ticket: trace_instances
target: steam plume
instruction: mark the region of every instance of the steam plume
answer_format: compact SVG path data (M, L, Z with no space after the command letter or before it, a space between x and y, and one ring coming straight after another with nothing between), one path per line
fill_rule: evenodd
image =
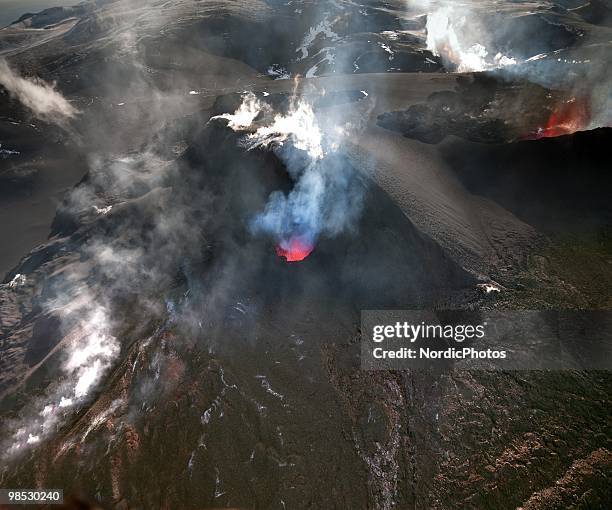
M482 41L469 40L480 34L481 39L487 33L479 25L477 16L467 9L459 10L450 6L444 6L438 8L427 16L427 47L433 54L442 58L446 65L454 68L459 72L477 72L512 65L517 63L516 59L497 53L492 59L483 40Z
M289 174L295 182L293 189L287 194L280 191L272 192L264 210L252 219L250 226L253 233L270 235L277 241L277 254L291 261L303 260L311 251L320 235L333 237L352 228L361 211L363 188L339 151L343 137L351 126L348 122L343 125L334 119L322 127L311 105L305 98L293 95L287 114L276 114L270 123L259 127L244 137L243 142L249 151L261 147L272 149L284 163ZM243 96L243 102L234 114L226 114L215 117L229 120L228 126L237 131L244 130L252 126L252 122L247 125L244 120L255 119L260 111L270 111L271 107L250 93Z
M34 115L42 120L61 125L69 119L74 118L78 112L52 85L38 78L24 78L15 73L9 66L5 59L0 59L0 85L4 86L12 96L16 97L21 103L32 111Z
M61 421L64 414L71 408L81 403L86 399L105 374L119 353L119 345L117 340L110 332L110 324L107 311L103 306L94 305L86 300L72 308L67 306L61 313L65 319L74 315L80 318L67 336L68 344L68 356L62 366L62 375L60 384L34 405L30 414L21 420L5 448L4 456L9 457L40 441L50 434Z

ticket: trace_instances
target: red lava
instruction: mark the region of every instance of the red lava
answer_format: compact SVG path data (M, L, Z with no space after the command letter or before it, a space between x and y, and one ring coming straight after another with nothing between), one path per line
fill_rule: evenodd
M551 113L544 128L539 129L536 134L536 138L542 138L555 137L570 134L586 128L590 121L590 109L586 100L578 98L574 98L569 101L563 103Z
M314 245L306 242L304 240L297 237L292 237L287 241L283 242L276 246L275 250L277 255L282 258L285 258L287 262L298 262L303 260L314 250Z

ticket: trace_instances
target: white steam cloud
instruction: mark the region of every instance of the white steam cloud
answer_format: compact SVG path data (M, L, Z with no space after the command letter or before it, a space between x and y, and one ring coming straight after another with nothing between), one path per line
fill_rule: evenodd
M437 56L441 57L446 65L452 66L459 72L476 72L503 67L516 64L516 59L498 53L491 58L484 41L474 41L475 37L486 37L486 31L480 26L477 15L466 7L460 8L449 6L442 6L428 14L426 27L427 35L427 49Z
M18 99L21 103L32 111L34 115L42 120L62 125L68 120L74 118L79 111L72 105L55 89L53 85L37 78L25 78L20 76L11 69L5 59L0 59L0 85L6 88L10 94Z
M295 183L293 188L288 194L278 191L271 193L266 208L251 221L251 230L255 233L261 233L273 236L281 250L289 252L295 249L310 251L320 235L335 236L353 227L362 208L363 188L351 169L339 152L343 137L355 126L328 118L323 126L309 101L293 95L287 113L274 115L270 122L257 126L245 123L246 118L254 119L262 112L271 112L270 106L249 93L243 97L243 102L234 114L226 114L216 117L227 119L229 127L237 131L251 130L243 139L244 146L249 150L264 148L273 150L284 163L289 174Z
M61 340L56 349L60 360L55 381L45 392L22 409L18 418L6 424L7 433L0 441L0 458L11 458L41 443L72 417L74 411L88 404L120 354L120 339L113 334L114 322L111 311L115 296L137 288L140 292L140 306L156 313L156 303L144 297L150 289L164 286L167 269L163 264L187 252L186 246L193 238L181 210L159 212L160 202L165 195L162 189L157 187L167 168L149 152L145 151L138 156L115 159L109 161L93 160L89 181L72 190L66 203L71 215L81 218L85 223L98 221L97 215L104 216L116 211L113 206L99 207L90 203L98 200L94 187L98 187L118 201L118 208L127 207L136 200L147 212L147 220L155 223L147 229L147 240L141 238L142 246L125 245L123 236L111 237L95 236L82 247L83 262L69 265L70 269L55 281L49 298L42 303L45 312L59 318L61 325ZM128 237L137 233L129 222L143 220L136 214L131 214L121 224Z
M226 113L212 118L215 119L224 119L228 120L228 127L234 130L243 130L249 128L260 113L262 111L263 105L251 91L243 96L243 101L238 109L232 114Z
M161 215L163 198L169 195L162 186L165 177L174 167L158 156L158 147L165 145L156 138L141 153L109 160L92 154L88 180L71 191L60 211L92 236L77 248L70 246L71 253L81 252L79 261L54 259L50 265L59 268L50 279L46 268L35 271L45 279L36 281L36 274L27 276L27 285L40 285L45 298L40 301L43 311L60 319L61 339L43 361L53 372L54 378L41 393L19 409L19 416L2 424L0 441L0 459L11 459L48 440L64 424L74 418L75 411L88 405L120 354L120 340L113 333L116 318L112 306L117 295L125 295L135 289L139 292L139 306L157 314L157 290L168 288L170 268L194 246L192 231L199 231L185 216L190 208L165 209ZM177 94L161 92L151 84L137 52L138 29L143 23L134 23L145 11L150 22L165 25L167 15L159 16L146 6L116 20L116 55L126 67L133 66L134 74L107 86L118 96L126 93L124 86L137 84L139 93L152 99L146 102L147 118L153 119L144 131L151 132L151 127L167 119L167 108L176 109L181 104ZM0 57L0 84L38 118L64 126L80 112L50 83L21 75ZM97 221L113 227L113 237L94 229ZM96 126L86 134L89 139L108 134L108 130ZM25 276L18 275L9 287L16 290L26 282ZM146 237L140 235L140 226L147 221ZM154 287L156 291L154 300L145 297ZM93 420L94 427L107 415L103 414ZM57 243L68 243L67 239L59 238ZM176 87L185 90L186 81ZM93 430L89 427L82 439Z
M119 353L119 344L116 338L110 333L111 327L106 309L102 306L85 302L72 308L61 311L67 320L74 314L80 318L66 338L68 343L67 348L68 356L63 365L59 385L38 403L39 410L23 418L12 436L4 456L11 456L40 441L53 432L60 423L66 412L85 401L90 395L95 386L103 377Z
M300 101L290 107L290 111L285 115L279 114L275 116L271 125L259 127L256 132L248 135L248 143L249 149L260 147L280 146L289 138L294 148L305 151L312 160L322 159L324 155L322 143L322 133L317 122L312 106L304 101Z

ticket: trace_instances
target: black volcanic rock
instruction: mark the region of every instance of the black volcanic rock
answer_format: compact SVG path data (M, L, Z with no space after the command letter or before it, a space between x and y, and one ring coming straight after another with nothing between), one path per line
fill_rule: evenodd
M579 15L586 21L595 25L610 27L612 27L612 7L608 1L604 0L592 0L584 4L573 9L573 12Z
M73 7L52 7L41 11L37 13L27 13L23 15L17 20L12 23L13 25L19 23L24 23L33 28L44 28L58 23L70 17L79 17L92 10L92 6L87 4L85 1L82 5L76 5Z
M551 115L569 101L580 101L567 92L549 90L530 82L509 80L493 75L479 73L472 76L461 76L457 78L457 86L455 91L435 92L428 97L426 102L413 105L407 109L380 114L377 121L380 126L426 143L439 143L447 136L452 135L476 142L489 143L504 143L522 139L537 138L545 127ZM586 129L590 121L585 112L584 118L575 119L577 123L581 123Z
M27 349L25 353L24 360L29 366L33 366L41 361L63 337L61 330L61 322L58 317L51 315L45 315L36 320L34 324L31 337L28 343Z
M473 192L491 199L512 211L520 218L544 232L566 234L583 230L588 224L590 229L604 230L612 217L612 207L607 195L612 182L612 178L607 170L608 162L608 148L612 142L612 128L600 128L556 137L486 145L471 143L467 144L449 140L443 145L442 153L466 187Z

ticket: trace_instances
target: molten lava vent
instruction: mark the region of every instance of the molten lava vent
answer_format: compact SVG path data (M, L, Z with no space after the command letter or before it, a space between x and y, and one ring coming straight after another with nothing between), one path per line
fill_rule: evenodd
M590 110L588 101L582 98L572 98L571 100L561 103L558 107L554 108L547 121L544 128L538 130L536 138L542 138L555 137L570 134L587 128L590 122L591 118Z
M277 245L275 249L278 256L286 259L287 262L298 262L303 260L314 250L314 245L302 238L297 237L293 237L286 241L283 241Z

